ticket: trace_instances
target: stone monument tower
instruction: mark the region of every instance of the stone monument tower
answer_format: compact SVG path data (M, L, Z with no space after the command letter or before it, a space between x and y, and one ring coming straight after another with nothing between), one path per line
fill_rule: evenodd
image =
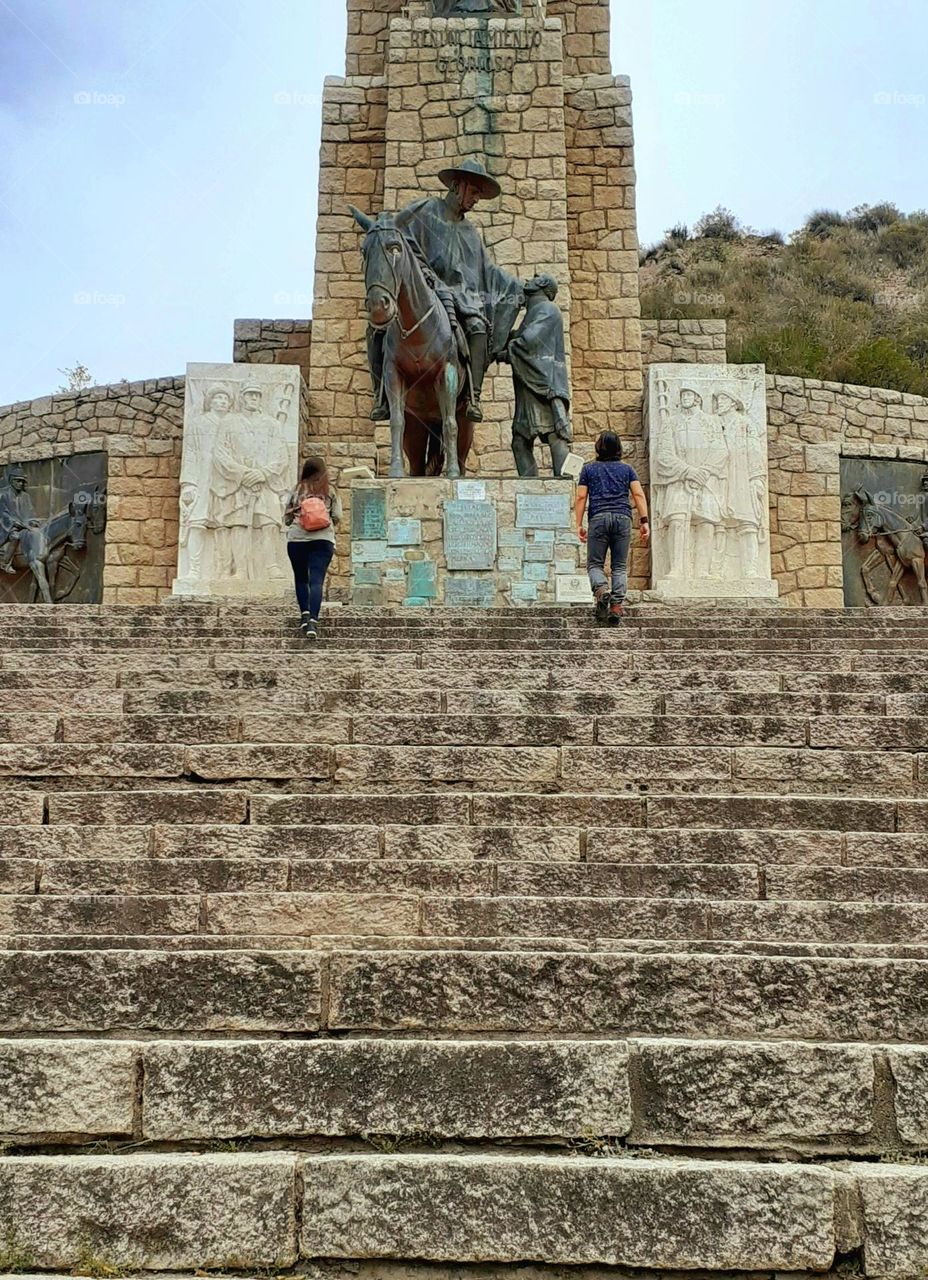
M349 0L346 75L325 84L310 387L310 435L315 448L341 444L349 457L376 454L382 475L389 469L390 424L373 421L360 238L350 205L374 216L444 192L440 174L468 162L481 164L500 187L500 195L469 214L499 268L522 280L552 276L566 323L574 437L580 450L608 423L634 447L641 436L642 373L631 100L628 79L613 76L609 56L609 0ZM509 370L493 364L484 387L482 420L476 423L468 470L483 477L512 474L513 385Z

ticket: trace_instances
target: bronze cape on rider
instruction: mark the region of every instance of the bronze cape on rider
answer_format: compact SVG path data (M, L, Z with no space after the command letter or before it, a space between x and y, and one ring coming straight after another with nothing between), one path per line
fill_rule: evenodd
M497 199L502 189L476 160L466 160L459 166L443 170L438 176L449 195L417 200L395 215L395 226L406 238L427 270L426 276L447 311L456 333L466 341L470 370L470 391L466 413L470 421L482 421L481 396L487 368L505 349L524 299L522 283L493 262L479 232L465 217L480 199ZM384 333L371 328L368 333L368 355L374 388L373 421L388 421L390 416L384 385L383 370Z
M8 468L4 483L0 488L0 569L9 574L14 574L18 571L12 565L18 548L21 534L31 524L38 524L35 508L27 489L27 476L23 467L14 465Z

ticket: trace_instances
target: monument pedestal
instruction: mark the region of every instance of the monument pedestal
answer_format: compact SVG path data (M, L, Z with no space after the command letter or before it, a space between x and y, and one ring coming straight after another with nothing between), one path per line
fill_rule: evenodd
M449 480L448 479L363 480L352 484L349 497L351 545L351 603L356 606L389 607L468 607L491 608L519 605L591 604L592 596L586 579L585 558L574 525L575 484L570 480L503 478Z

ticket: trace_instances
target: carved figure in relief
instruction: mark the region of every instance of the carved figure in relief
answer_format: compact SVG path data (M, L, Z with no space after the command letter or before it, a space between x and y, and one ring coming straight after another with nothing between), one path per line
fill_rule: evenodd
M551 449L553 475L559 476L570 451L572 436L569 412L571 399L566 360L563 316L555 301L558 293L558 284L551 275L540 275L525 283L526 316L499 359L511 365L515 392L515 414L513 424L512 448L519 476L536 477L538 470L533 447L536 438L542 438Z
M928 606L928 576L926 572L926 544L920 531L915 529L902 515L878 501L865 489L860 488L842 501L842 525L845 530L856 529L859 541L864 545L874 538L876 547L860 568L867 596L874 605L885 607L892 604L906 570L911 570L915 576L922 605ZM890 571L888 587L881 592L874 581L873 573L882 560ZM900 590L900 603L908 603Z
M269 574L276 577L285 577L279 553L284 505L290 489L289 454L275 420L268 431L263 412L245 411L226 415L214 445L211 490L211 511L218 527L229 531L230 571L222 576L233 576L248 581L259 581Z
M723 514L726 524L726 540L734 544L735 559L740 566L740 576L747 578L757 577L761 536L763 532L767 491L766 486L767 464L763 441L753 427L744 403L732 394L721 390L714 398L714 409L723 431L728 457L723 500Z
M214 385L205 392L203 414L189 421L185 429L183 471L181 479L179 577L199 580L230 576L229 532L220 525L216 500L211 488L215 442L225 427L234 407L234 394L227 385Z
M658 490L658 508L662 525L667 529L668 577L682 579L711 577L720 573L725 541L723 501L728 477L729 457L723 430L718 418L704 411L702 397L690 387L680 390L678 411L671 417L666 389L661 393L661 423L653 480Z
M30 525L36 527L40 526L31 496L28 492L28 478L24 468L13 464L7 470L4 482L0 489L0 569L9 574L14 574L18 571L12 566L23 534Z

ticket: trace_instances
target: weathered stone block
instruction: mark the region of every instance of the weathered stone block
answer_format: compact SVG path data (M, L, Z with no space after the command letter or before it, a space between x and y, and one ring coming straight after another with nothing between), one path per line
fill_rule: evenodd
M900 1046L888 1049L888 1058L895 1085L895 1107L897 1127L904 1142L917 1146L928 1145L928 1049L918 1047Z
M14 1158L0 1158L0 1231L13 1248L27 1249L37 1267L68 1269L85 1265L88 1254L110 1267L149 1270L266 1267L290 1267L296 1260L295 1191L295 1156L294 1155L140 1155Z
M243 823L247 814L247 795L236 791L168 790L149 792L81 792L52 794L49 798L49 824L110 826L164 824Z
M318 1028L320 1015L320 957L301 953L185 952L111 951L0 952L0 1032L23 1033L137 1031L304 1031Z
M565 1264L597 1264L676 1269L759 1270L828 1269L834 1257L835 1180L828 1172L799 1167L550 1158L465 1156L410 1156L385 1158L331 1157L304 1162L303 1256L407 1258L468 1262L542 1262Z
M449 1137L490 1138L627 1133L630 1123L626 1049L623 1043L549 1042L538 1043L362 1041L287 1043L161 1043L146 1049L144 1132L149 1140L178 1141L237 1136L284 1136L430 1132Z
M782 956L585 954L581 955L447 952L427 954L335 954L331 960L331 1028L351 1030L535 1031L718 1037L829 1040L899 1040L917 1043L928 1038L928 974L923 966L909 961L820 959Z
M137 1047L131 1044L70 1040L62 1042L25 1040L0 1043L0 1131L4 1136L49 1141L71 1135L87 1138L108 1135L128 1135L132 1133Z
M784 1141L811 1141L820 1146L842 1135L866 1136L872 1128L874 1070L870 1048L789 1043L777 1044L643 1040L632 1043L641 1101L632 1136L636 1142L702 1146L765 1146Z
M399 935L418 933L418 898L395 895L316 893L243 893L210 895L207 900L208 929L213 933L310 935L314 934Z
M863 1209L865 1273L869 1276L895 1278L922 1276L928 1267L928 1169L916 1167L887 1165L883 1167L861 1166L857 1171Z

